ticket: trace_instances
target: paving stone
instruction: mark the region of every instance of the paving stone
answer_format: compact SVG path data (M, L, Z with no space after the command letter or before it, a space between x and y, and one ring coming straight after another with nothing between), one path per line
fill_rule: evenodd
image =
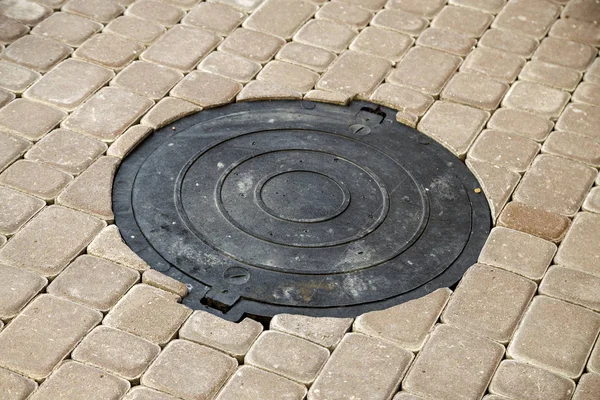
M284 0L267 0L244 22L243 27L252 29L263 32L286 39L290 39L299 28L309 19L314 15L318 8L316 5L304 1ZM366 11L359 9L361 13L371 14ZM334 9L341 5L333 5Z
M572 400L594 400L597 395L600 391L600 374L590 373L586 373L581 377L579 381Z
M251 80L261 68L260 64L251 61L247 59L230 54L221 52L212 52L202 61L198 67L198 69L230 78L242 83L245 83Z
M3 283L0 287L0 320L8 320L16 316L23 307L47 285L47 279L38 275L21 268L16 268L0 264L0 277ZM2 370L0 368L0 382L2 381L1 374ZM0 383L0 389L3 385Z
M136 381L160 352L160 347L146 340L125 332L120 331L106 326L99 326L86 336L76 349L72 352L72 358L77 361L92 365L99 368L105 369L111 373L131 381Z
M350 327L352 323L352 318L346 318L310 317L309 316L286 314L280 314L273 317L270 323L270 329L299 337L315 343L332 350L336 347Z
M583 211L587 211L596 213L600 213L600 187L594 187L587 196L584 202L582 207Z
M501 166L517 172L525 172L539 151L541 146L532 140L516 135L500 131L490 130L484 130L479 136L469 151L468 157L481 161L485 161L495 165Z
M503 396L491 395L491 394L483 397L483 400L510 400Z
M561 241L570 225L570 220L566 217L555 213L551 213L542 209L516 202L511 202L506 206L498 219L498 225L530 234L552 242L557 243Z
M0 234L7 235L12 235L18 231L32 216L38 212L45 206L45 202L38 198L4 187L0 186Z
M411 37L385 29L376 27L367 27L362 31L350 45L350 49L361 52L384 58L394 63L400 60L409 47L411 47L414 41Z
M96 91L109 81L115 75L112 71L96 65L73 59L69 59L64 61L45 75L25 92L22 96L44 102L67 111L72 111Z
M122 400L179 400L179 399L164 393L140 385L132 388Z
M332 92L321 90L310 90L304 97L304 99L309 100L320 102L330 103L342 105L346 105L351 99L351 97L343 93L336 92Z
M417 91L388 83L384 83L377 88L370 98L371 101L381 104L383 104L394 109L401 110L419 116L423 115L435 100L430 96Z
M412 353L380 339L370 337L357 333L348 333L342 340L332 355L315 382L311 387L307 399L314 400L337 398L389 398L397 389L401 380L413 358ZM369 371L370 379L367 381L363 379L365 371Z
M0 4L0 11L7 17L24 24L34 26L44 19L48 17L52 12L52 10L42 5L27 1L21 0L13 0L11 1L6 1Z
M29 28L25 25L4 16L0 14L0 43L4 43L9 44L21 37L29 32Z
M592 138L598 140L600 139L600 107L578 103L571 103L566 108L559 119L556 124L556 129L559 130L581 134Z
M557 17L560 11L560 7L550 2L543 0L510 0L493 22L492 27L506 30L539 39L545 36L554 21Z
M0 176L0 184L37 196L48 202L52 202L54 199L73 178L72 176L43 164L26 160L19 160L6 169Z
M165 26L171 26L177 23L186 14L183 10L177 7L161 2L150 0L141 0L136 2L126 9L125 15L132 16L151 21L153 21Z
M393 399L394 400L427 400L421 397L417 396L416 396L406 392L401 392L395 395Z
M481 252L478 261L482 263L517 273L531 279L538 281L543 277L556 252L556 245L550 242L526 233L502 227L496 227L491 232L484 247Z
M432 397L442 400L476 399L481 397L490 381L494 372L504 353L504 347L499 344L456 329L447 325L439 325L433 332L427 343L414 362L403 383L403 389L421 396Z
M185 399L196 400L205 400L212 399L228 378L234 373L238 362L233 358L204 346L182 340L176 340L168 344L141 379L142 384Z
M587 82L582 82L577 88L573 95L572 99L576 102L580 102L590 104L596 106L600 106L600 85Z
M600 28L594 23L572 19L559 19L554 24L549 33L550 36L568 39L577 42L588 44L594 46L600 46Z
M504 343L508 343L529 303L535 294L537 287L535 283L511 273L481 264L476 264L469 269L459 284L442 315L442 321L461 329Z
M8 370L0 368L0 389L5 397L5 400L25 400L38 386L36 382Z
M571 18L578 19L594 23L600 22L598 15L600 11L600 7L595 0L573 0L565 7L562 14L562 18Z
M575 69L579 71L585 71L593 60L597 53L596 49L591 46L563 39L552 37L548 37L542 41L540 45L534 54L533 59L534 59Z
M184 26L178 25L171 29L151 46L141 55L141 59L159 64L176 69L182 72L189 72L199 63L201 59L216 47L220 39L211 32Z
M1 235L0 236L0 247L4 246L6 244L8 239L5 236Z
M417 122L419 117L410 113L401 111L399 111L396 115L396 121L416 129Z
M130 382L93 367L73 361L66 361L55 371L49 377L29 399L35 400L70 399L84 398L92 400L118 400L130 389Z
M244 28L239 28L226 38L219 47L219 50L238 55L249 59L256 62L265 63L271 59L280 49L286 43L283 39L263 33Z
M78 58L91 61L116 70L123 68L133 60L138 57L140 53L144 50L144 46L131 39L115 35L103 33L95 36L89 39L75 51L74 56Z
M405 56L396 66L387 79L389 82L398 84L402 86L407 86L433 96L438 95L443 87L457 69L461 62L461 58L456 56L428 48L420 47L416 47L409 50Z
M188 294L188 289L186 285L175 279L163 274L158 271L153 269L149 269L143 273L142 282L149 285L175 294L183 298Z
M19 158L32 144L28 141L19 137L14 136L7 133L0 132L0 172L10 165L15 160Z
M314 87L315 83L319 77L318 74L305 68L285 62L275 60L268 63L260 72L257 77L258 80L267 81L283 86L286 86L296 91L305 93Z
M39 36L51 38L63 43L72 47L77 47L83 43L88 38L102 29L103 25L85 18L72 14L60 12L55 12L35 27L33 29L31 33Z
M431 18L437 14L444 6L446 2L445 0L391 0L387 3L386 7L393 9L399 9L404 11L409 12L429 18Z
M421 349L429 333L439 317L449 298L451 293L450 289L440 289L428 295L384 310L365 313L357 317L353 325L353 331L389 341L403 348L416 352Z
M531 56L539 44L535 39L509 31L500 29L488 29L478 41L478 45L483 48L491 48L505 52L513 53L528 58Z
M290 42L284 46L276 56L276 59L289 62L295 64L311 69L317 72L322 72L326 70L328 66L332 63L336 56L332 53L326 50L297 42ZM224 54L222 53L213 53L216 54Z
M234 323L223 319L203 311L195 311L189 319L184 324L180 330L179 337L188 340L220 350L242 361L248 351L263 329L261 324L251 319L247 318L238 323Z
M600 167L600 144L596 141L588 137L581 135L572 133L555 131L551 133L542 148L542 152L558 155L588 164L596 167Z
M97 93L73 113L62 123L62 127L90 135L101 140L108 142L112 142L125 131L128 127L134 123L154 104L153 101L133 93L117 88L105 87ZM102 115L101 119L97 117Z
M142 272L149 268L147 264L124 243L116 225L109 225L101 231L87 247L87 253L99 257L121 264L138 271Z
M486 12L490 13L495 14L502 10L507 1L508 0L450 0L449 3L455 5L473 8Z
M4 367L20 373L37 380L45 379L52 370L102 318L102 313L78 304L49 295L42 295L34 299L0 334L0 365Z
M96 21L102 23L107 23L109 22L124 12L124 8L114 2L102 0L69 0L62 8L63 11L79 15Z
M542 398L546 400L570 400L575 388L575 384L572 380L537 367L536 366L505 359L500 365L490 385L490 390L492 393L525 400L536 400Z
M430 25L434 28L447 29L456 31L472 37L480 37L485 31L493 20L493 15L473 9L462 7L458 7L449 5L443 8L434 19Z
M273 83L264 81L252 81L246 85L238 95L236 99L238 102L243 101L270 100L295 100L302 99L302 93L296 91L287 87Z
M559 266L552 266L548 271L541 284L539 290L540 294L542 294L586 307L600 312L600 296L598 290L600 286L600 278L593 275L572 269Z
M104 32L111 33L135 40L143 44L150 44L161 35L165 32L165 28L159 24L133 17L127 16L122 16L110 22L104 29Z
M508 355L516 360L536 365L570 378L577 378L583 371L587 359L600 329L600 315L578 306L542 296L537 296L533 301L513 339L508 348Z
M523 111L510 109L504 109L502 108L495 111L488 123L488 128L508 132L512 132L517 134L534 140L540 142L544 141L552 129L553 123L548 119L535 114Z
M519 187L515 191L514 196L515 200L553 212L568 216L572 216L577 212L596 177L597 171L592 168L573 161L552 155L542 154L535 159L530 169L524 176Z
M588 69L584 76L584 81L588 81L594 83L600 83L600 58L596 58L589 68Z
M196 6L183 18L182 23L188 25L210 30L220 35L225 36L229 34L234 29L239 26L246 16L244 13L224 4L214 3L201 3Z
M588 369L589 371L599 373L600 371L600 342L597 341L595 346L589 359L588 365Z
M244 365L239 368L223 388L215 400L236 400L240 399L253 400L278 400L282 399L291 400L302 400L306 394L306 387L278 375L273 374L251 366Z
M333 0L336 2L348 4L358 6L371 11L375 12L379 10L386 4L387 0Z
M583 212L577 215L574 220L571 228L568 232L558 251L555 262L561 265L598 276L600 276L600 255L598 241L588 239L596 236L600 227L600 216L590 213Z
M532 112L548 118L555 119L559 116L565 107L570 97L568 93L557 89L531 82L523 81L518 81L511 86L502 103L502 107L514 108Z
M418 128L420 131L436 139L461 159L463 159L466 153L478 134L480 133L489 117L489 112L466 106L444 101L435 102L419 123Z
M43 5L44 5L50 8L56 9L60 9L60 7L65 4L67 0L38 0L37 3Z
M101 311L108 311L139 279L139 274L135 271L103 259L88 255L82 255L70 264L48 287L47 292L56 296L66 298L73 301Z
M370 23L371 26L376 26L400 32L413 36L418 36L427 27L429 23L427 19L411 13L399 10L385 9L377 13Z
M171 97L166 97L158 102L150 111L145 114L141 121L142 124L147 125L155 129L158 129L174 121L183 117L200 111L202 108L189 102L179 99ZM126 133L115 141L111 147L117 144L121 140L130 140L125 138ZM108 154L112 156L117 154Z
M543 62L534 60L527 63L519 75L519 79L542 84L564 90L569 91L573 91L581 79L582 75L581 73L573 69Z
M243 87L240 83L225 77L201 71L194 71L189 74L170 91L171 96L189 101L205 108L218 106L230 102Z
M365 27L373 17L372 13L360 7L342 3L325 3L316 14L316 18L321 19L326 19L341 23L356 29L361 29Z
M497 108L502 98L510 86L506 84L477 74L466 73L462 72L453 76L440 94L440 98L446 100L450 100L486 110L493 110Z
M39 73L6 61L0 60L0 87L16 93L21 93L36 80L41 76Z
M66 116L65 112L59 110L34 101L19 98L0 109L0 128L23 137L29 140L38 140L41 138L54 127Z
M142 125L136 125L129 128L127 131L111 144L107 151L107 156L117 157L121 159L125 157L153 131L150 127Z
M519 173L510 170L487 162L477 160L471 157L466 159L466 164L471 171L478 179L487 198L491 213L494 220L496 219L509 199L520 179Z
M428 28L419 35L416 45L428 47L461 56L467 55L474 47L477 41L474 39L461 33L449 30L433 28Z
M302 27L294 37L295 41L314 46L337 53L341 53L345 49L346 49L352 40L358 33L347 26L331 21L325 20L311 20Z
M118 86L130 91L149 98L155 100L161 99L177 82L183 78L183 74L173 69L143 61L135 61L119 73L111 83L113 85Z
M178 303L180 297L144 284L140 284L133 287L112 309L104 319L103 324L118 329L131 333L161 345L168 343L175 335L179 328L191 313L190 309Z
M262 4L265 0L208 0L211 2L216 2L226 4L238 9L247 13L251 13Z

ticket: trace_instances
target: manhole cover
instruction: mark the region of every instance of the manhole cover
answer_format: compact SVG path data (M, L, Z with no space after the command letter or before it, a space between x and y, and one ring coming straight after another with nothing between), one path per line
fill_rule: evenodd
M116 177L113 197L116 222L129 246L154 268L187 283L191 290L183 302L196 309L205 309L236 321L245 315L267 317L282 313L345 317L395 305L457 282L468 267L475 262L491 226L488 204L476 181L464 164L435 141L395 121L395 111L359 101L348 107L297 101L235 104L202 112L179 121L153 134L123 162Z

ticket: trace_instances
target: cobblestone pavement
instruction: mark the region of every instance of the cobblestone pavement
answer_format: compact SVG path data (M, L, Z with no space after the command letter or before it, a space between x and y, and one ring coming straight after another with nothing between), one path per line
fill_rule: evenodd
M145 399L292 400L296 399L431 400L599 400L600 390L600 168L600 1L591 0L247 0L0 0L0 397L4 399ZM251 319L235 324L179 304L187 287L151 269L122 243L111 209L111 184L120 160L155 129L185 115L233 101L300 98L343 104L356 97L399 109L397 119L437 139L469 165L489 198L496 226L480 256L453 293L447 288L406 304L351 319L319 319L287 315L275 316L268 331Z

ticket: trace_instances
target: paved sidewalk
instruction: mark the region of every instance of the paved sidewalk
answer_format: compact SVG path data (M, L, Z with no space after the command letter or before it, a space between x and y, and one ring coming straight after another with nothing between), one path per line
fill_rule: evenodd
M0 399L255 400L392 400L598 400L600 396L600 123L600 1L589 0L181 0L0 0ZM365 314L353 320L277 315L267 330L250 318L235 324L179 304L188 288L150 268L121 241L111 208L112 179L121 160L156 129L186 115L235 101L299 98L343 104L357 98L398 109L397 119L438 140L469 165L489 199L496 225L478 260L453 293L447 289L387 310Z

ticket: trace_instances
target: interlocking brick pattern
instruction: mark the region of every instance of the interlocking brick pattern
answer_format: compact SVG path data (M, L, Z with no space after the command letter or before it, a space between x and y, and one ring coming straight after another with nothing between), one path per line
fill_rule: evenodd
M495 400L597 400L600 389L600 174L600 7L595 0L10 0L0 3L0 398L169 400L182 399L269 399ZM453 293L446 288L420 299L353 319L323 319L289 315L275 316L268 330L251 318L235 324L179 304L188 287L153 270L125 245L112 221L111 190L114 170L125 156L154 130L186 115L233 101L303 99L341 104L360 98L398 109L397 120L415 127L452 150L474 172L489 200L495 226L478 260Z

